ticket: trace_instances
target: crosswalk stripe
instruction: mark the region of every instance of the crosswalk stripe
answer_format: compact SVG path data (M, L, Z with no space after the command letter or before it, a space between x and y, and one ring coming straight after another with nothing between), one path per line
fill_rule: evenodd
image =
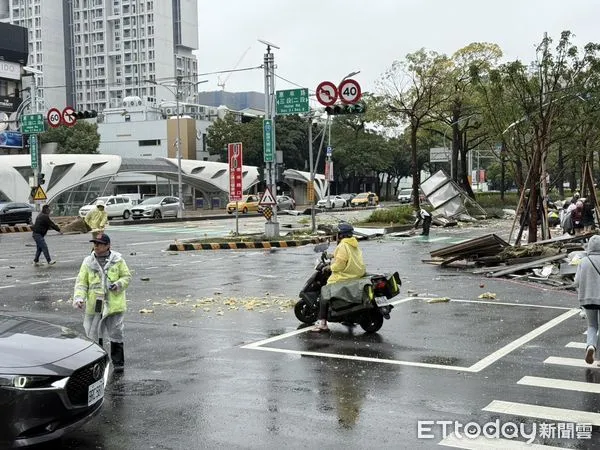
M584 349L584 351L587 347L587 344L582 342L569 342L569 343L565 345L565 347L572 348Z
M485 449L525 449L538 450L559 449L563 449L563 447L559 447L536 444L528 444L525 442L507 439L493 439L482 436L475 438L459 438L453 433L440 441L438 445L472 450Z
M595 413L584 411L551 407L521 403L494 400L482 410L486 411L524 417L530 417L561 422L589 424L596 426L600 426L600 413Z
M600 384L576 381L530 376L525 376L516 383L523 385L547 388L561 389L566 390L583 392L594 393L600 393Z
M590 365L585 362L582 354L582 358L576 358L554 357L549 357L543 362L546 364L562 365L567 366L585 368L598 368L598 365Z

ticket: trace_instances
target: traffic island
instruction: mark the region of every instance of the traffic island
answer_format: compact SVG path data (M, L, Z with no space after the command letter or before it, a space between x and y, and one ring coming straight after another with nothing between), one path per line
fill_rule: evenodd
M228 238L218 238L189 242L176 242L169 245L168 251L216 250L247 249L262 249L281 248L296 247L324 242L331 240L332 236L293 237L295 236L285 237L281 237L277 240L269 239L262 235L260 236L244 236Z

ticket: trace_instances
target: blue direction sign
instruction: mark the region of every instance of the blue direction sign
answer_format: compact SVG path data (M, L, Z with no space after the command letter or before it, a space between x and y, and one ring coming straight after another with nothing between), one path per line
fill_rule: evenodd
M263 119L263 138L264 158L264 162L274 162L274 153L273 130L273 124L271 119Z
M328 146L326 150L326 155L327 157L331 157L332 155L333 148L330 146Z

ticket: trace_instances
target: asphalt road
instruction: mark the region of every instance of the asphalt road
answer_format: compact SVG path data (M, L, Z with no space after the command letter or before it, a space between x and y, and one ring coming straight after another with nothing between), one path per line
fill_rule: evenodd
M164 251L172 240L229 233L232 220L159 225L113 226L109 231L116 250L122 252L135 276L128 292L129 310L126 319L126 372L110 381L100 416L61 441L62 449L315 448L439 448L440 444L465 448L484 448L476 438L478 426L492 435L491 422L505 428L485 448L516 448L514 440L565 448L598 448L600 368L583 363L584 321L578 318L574 293L506 279L493 279L422 263L431 250L494 231L502 236L507 227L496 222L481 224L476 228L432 229L431 236L400 239L381 238L360 243L370 272L399 271L404 284L391 318L375 336L332 323L330 334L315 334L299 327L291 307L317 256L311 246L270 251L245 250L174 252ZM29 233L0 235L0 309L81 329L81 313L68 303L80 262L89 250L88 235L50 235L47 240L57 265L34 267L30 264L35 249ZM457 427L469 423L472 437L455 444ZM261 230L262 219L245 219L242 231ZM450 297L450 302L428 303L427 298ZM483 292L496 293L496 300L478 299ZM591 430L574 422L595 424ZM513 434L511 424L524 427Z

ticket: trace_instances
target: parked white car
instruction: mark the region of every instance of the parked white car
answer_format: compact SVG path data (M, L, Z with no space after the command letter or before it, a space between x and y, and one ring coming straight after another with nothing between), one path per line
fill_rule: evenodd
M105 205L105 211L107 212L108 218L121 217L124 219L128 219L131 215L131 210L134 205L129 197L117 195L118 196L107 196L99 197L89 204L84 206L79 209L79 217L85 217L88 212L93 208L98 200L102 200Z
M338 195L334 195L336 196L330 196L330 202L331 208L342 208L347 206L347 201L342 197ZM320 199L317 203L317 207L324 208L326 208L328 204L328 198L326 197L322 199Z

